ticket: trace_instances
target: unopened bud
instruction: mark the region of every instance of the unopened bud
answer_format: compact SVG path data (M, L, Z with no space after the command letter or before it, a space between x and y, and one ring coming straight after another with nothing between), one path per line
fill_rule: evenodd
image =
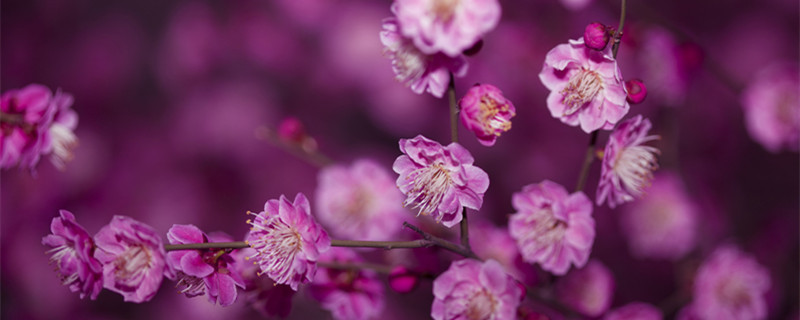
M415 273L411 272L403 266L396 266L390 273L388 277L389 286L395 291L399 293L407 293L413 290L418 285L419 281L419 277Z
M287 141L297 142L301 142L306 136L305 128L299 119L290 116L283 119L279 125L277 131L280 138Z
M632 79L634 80L629 80L624 83L625 87L627 91L627 101L632 104L636 104L640 103L644 100L647 95L646 87L642 80L636 79Z
M584 40L586 47L596 50L600 51L605 49L610 39L610 35L609 28L603 24L598 22L593 22L586 26L584 33Z

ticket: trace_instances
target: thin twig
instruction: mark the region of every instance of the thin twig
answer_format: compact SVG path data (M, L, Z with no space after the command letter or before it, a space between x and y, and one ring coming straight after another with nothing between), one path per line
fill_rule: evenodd
M262 125L255 130L255 137L261 140L266 141L275 146L280 148L296 157L301 159L319 168L325 167L334 163L335 162L317 150L310 151L303 148L298 144L294 143L289 143L282 139L272 130Z
M478 257L469 249L450 242L441 238L432 235L407 222L404 222L403 225L408 228L411 229L419 234L426 240L432 241L435 245L465 257L483 261Z

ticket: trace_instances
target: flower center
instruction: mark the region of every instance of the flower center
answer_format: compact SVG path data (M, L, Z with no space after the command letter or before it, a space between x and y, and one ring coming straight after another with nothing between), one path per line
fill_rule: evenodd
M176 285L176 288L179 288L179 293L185 293L191 297L203 294L205 291L205 284L204 279L193 276L191 276L179 271L178 276L179 280Z
M65 266L62 265L62 260L67 259L72 260L76 259L76 252L73 246L65 244L54 248L47 251L48 254L53 253L50 259L50 263L55 263L57 272L62 281L62 284L69 285L79 280L79 276L77 270L65 270Z
M253 223L254 231L263 233L253 241L249 243L251 247L257 251L251 258L257 258L261 263L261 271L258 272L259 276L265 272L269 272L278 277L272 279L279 283L285 283L290 280L292 267L296 254L302 250L302 239L299 232L279 219L274 215L262 224L257 222Z
M422 77L425 71L425 67L427 62L427 57L416 49L410 42L404 41L394 54L393 65L396 80L402 83L408 84Z
M417 169L412 172L409 176L410 182L414 184L408 194L408 198L404 201L404 206L414 204L413 209L419 208L419 214L425 215L433 212L437 209L443 198L446 192L450 187L452 183L449 170L444 167L441 163L437 163L430 166ZM439 219L443 218L440 215Z
M480 100L481 121L483 125L483 130L486 135L493 135L500 136L502 132L508 131L511 127L511 123L509 119L515 115L515 113L511 111L507 104L500 104L494 99L486 95L483 95Z
M465 314L467 319L472 320L483 320L490 319L496 308L497 303L493 296L484 290L481 290L470 297Z
M638 197L642 195L645 188L649 187L653 178L653 173L658 167L656 156L658 150L652 147L640 145L635 145L624 148L618 155L614 166L614 170L619 177L625 189L633 196Z
M747 306L752 302L746 286L741 280L735 277L726 281L722 281L718 284L716 292L720 302L721 302L733 307L733 309L738 310Z
M118 278L127 279L135 279L147 271L151 266L152 256L149 250L143 246L139 245L135 245L127 248L125 252L118 256L113 263L115 267L115 273Z
M78 140L75 134L67 127L57 123L51 125L49 131L52 137L53 151L53 155L51 159L53 163L58 169L63 170L67 161L71 161L73 158L72 150L78 145Z
M460 0L434 0L431 5L431 10L437 19L448 24L452 19L459 4Z
M533 225L529 234L529 238L533 240L534 251L538 251L561 241L565 235L567 226L566 222L559 219L554 216L550 207L549 206L528 216L526 223Z
M574 73L570 78L566 87L559 92L563 95L562 101L567 107L564 111L564 116L570 115L576 112L587 103L593 100L603 89L603 79L595 72L582 68L578 72Z

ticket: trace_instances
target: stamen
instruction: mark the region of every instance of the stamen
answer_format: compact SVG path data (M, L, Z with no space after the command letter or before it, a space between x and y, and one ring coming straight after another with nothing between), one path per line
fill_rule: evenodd
M586 104L594 99L603 89L604 82L599 75L595 72L583 68L571 76L567 85L564 89L559 92L563 95L562 101L567 107L562 116L567 116L573 114L582 108Z
M451 187L452 181L449 171L442 164L438 163L433 165L414 170L408 177L408 184L413 184L411 190L409 190L407 199L404 202L404 206L413 205L412 209L419 209L419 214L426 215L435 211L441 202L447 190ZM439 219L443 218L440 215Z

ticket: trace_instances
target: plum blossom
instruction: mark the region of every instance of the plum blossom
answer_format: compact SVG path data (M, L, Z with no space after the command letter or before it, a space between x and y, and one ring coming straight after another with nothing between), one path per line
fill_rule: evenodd
M218 303L222 306L231 305L237 298L237 287L244 288L244 282L238 270L237 261L230 255L230 251L222 249L207 249L203 250L180 250L168 252L166 256L167 261L177 270L178 286L187 297L194 297L205 293L212 304ZM217 233L209 236L193 225L177 225L172 226L166 235L171 244L182 244L216 242L229 242L233 240L229 235Z
M769 151L774 153L784 149L797 152L800 147L800 89L800 78L796 64L773 66L762 71L744 91L741 99L745 114L746 125L751 137Z
M419 210L419 214L426 215L430 214L437 222L441 222L447 227L451 227L459 223L462 219L461 213L464 207L479 210L482 205L484 194L488 188L489 182L488 173L473 165L474 159L467 150L457 143L452 143L444 147L440 144L421 135L411 139L401 139L399 143L400 149L404 154L398 157L393 165L393 170L400 175L396 182L399 189L407 196L403 204Z
M516 109L510 100L506 99L498 88L489 84L476 84L468 90L464 97L458 102L461 109L460 118L463 125L477 136L479 142L485 146L492 146L503 132L510 130L511 126L510 119L516 115Z
M639 302L633 302L608 312L603 318L603 320L663 320L663 313L656 307L650 304Z
M751 256L730 245L724 245L713 252L700 266L695 277L694 286L694 296L692 312L700 319L762 319L767 317L767 307L765 295L771 284L769 272Z
M260 272L259 266L247 260L257 252L253 249L249 247L234 251L230 254L236 261L239 266L238 270L244 284L243 294L248 304L263 316L269 318L277 316L283 318L287 317L291 310L293 297L296 292L288 285L278 284L268 277L259 276Z
M620 217L622 231L626 238L633 257L677 260L681 258L694 248L696 242L699 214L698 210L685 190L682 182L678 176L670 173L659 174L648 194L640 200L624 208Z
M383 285L375 272L367 269L355 270L344 270L332 268L325 268L317 272L313 282L309 289L312 297L320 301L322 307L332 313L334 319L350 319L354 320L365 319L377 319L383 310L385 303ZM321 255L320 261L332 263L358 263L363 261L353 249L334 247Z
M296 291L299 284L312 281L316 270L316 263L321 253L329 249L331 241L327 233L314 219L311 215L309 202L303 193L298 193L292 203L283 195L278 199L273 199L266 202L264 210L256 214L251 212L249 214L255 215L255 219L247 222L253 226L245 241L256 251L251 257L256 259L262 273L266 274L278 284L286 284Z
M440 53L433 53L427 54L422 52L407 38L400 34L399 26L396 18L386 18L383 22L380 34L381 41L384 47L384 53L392 62L392 69L395 75L395 79L407 86L415 93L420 94L427 92L438 98L442 97L448 86L451 72L456 78L465 76L469 65L463 55L450 56Z
M610 306L613 299L614 287L614 279L609 269L603 264L596 260L592 260L583 268L573 270L569 273L557 283L556 294L563 303L573 309L585 315L592 317L596 317L602 315Z
M375 241L392 239L401 229L402 222L407 213L401 206L403 195L396 187L389 171L372 160L366 159L356 160L350 167L339 165L324 167L318 175L318 185L316 193L316 215L320 222L333 235L340 238Z
M621 72L616 61L611 55L609 48L601 52L586 47L582 37L577 40L569 40L569 43L558 45L547 53L543 67L539 77L545 87L551 91L547 99L547 106L552 116L571 126L579 126L587 133L600 129L611 130L617 122L625 116L631 107L626 100L627 94L622 82Z
M39 161L44 149L44 138L48 133L48 128L52 120L52 92L47 88L38 84L31 84L21 89L16 89L5 92L0 98L0 167L5 169L18 165L23 168L33 169Z
M88 295L91 300L95 299L103 287L103 271L102 266L98 260L94 258L95 244L91 237L83 227L77 223L73 214L65 210L59 210L59 217L53 218L51 225L51 234L42 238L42 244L53 248L46 252L51 255L50 260L63 284L69 287L70 291L79 293L81 300Z
M592 203L581 191L569 195L564 187L548 180L537 184L533 184L523 187L522 191L512 194L512 204L517 212L509 217L509 232L516 242L524 261L531 263L537 263L545 270L557 275L564 275L572 264L579 268L586 264L595 238L595 223L592 217Z
M457 57L465 50L476 44L484 34L494 29L500 20L501 8L498 0L395 0L391 9L395 13L400 26L400 32L406 37L411 39L416 47L424 53L431 54L442 52L451 57Z
M453 261L448 270L434 280L433 285L434 300L431 313L432 318L436 320L453 319L514 319L520 302L524 295L524 287L505 272L500 264L494 260L489 260L482 262L470 259Z
M174 278L174 272L165 259L166 253L161 239L152 227L125 216L114 216L109 224L103 227L95 236L96 247L95 256L103 265L104 287L122 295L125 301L139 303L148 301L154 297L164 277Z
M659 150L654 147L643 145L645 143L660 138L657 136L647 135L651 127L649 120L639 115L622 123L610 134L603 156L603 161L601 169L601 176L597 190L596 200L599 207L607 198L609 207L613 208L620 204L631 201L643 195L646 188L650 186L653 177L653 173L658 167L656 155L660 154Z
M52 121L47 132L43 137L42 154L50 154L50 159L54 166L61 170L65 169L66 163L73 159L73 155L72 151L78 144L78 139L74 133L78 123L78 115L71 107L74 101L73 97L69 94L65 93L59 88L53 97L51 107L52 117Z

